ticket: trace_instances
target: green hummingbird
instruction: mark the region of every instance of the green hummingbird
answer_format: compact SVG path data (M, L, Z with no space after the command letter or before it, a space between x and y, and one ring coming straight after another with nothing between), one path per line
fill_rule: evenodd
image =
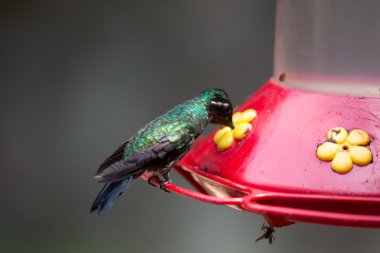
M148 181L150 183L153 178L159 179L161 190L166 183L171 181L169 174L171 167L181 159L191 148L195 140L202 132L209 123L224 125L229 126L233 128L232 117L233 108L230 100L226 92L221 89L208 89L196 97L176 106L170 110L139 129L137 133L124 143L101 164L95 175L95 180L100 183L106 183L93 203L90 212L98 211L98 214L102 214L112 206L117 199L128 187L133 179L137 178L146 171L152 174Z

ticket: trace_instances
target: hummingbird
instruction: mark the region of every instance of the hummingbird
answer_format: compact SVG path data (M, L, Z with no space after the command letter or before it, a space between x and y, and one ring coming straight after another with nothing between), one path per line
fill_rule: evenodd
M118 198L128 187L133 179L137 178L146 171L150 172L152 176L147 180L151 185L151 179L158 179L159 183L161 189L165 190L164 185L171 181L169 172L172 167L190 150L195 140L203 131L208 123L218 124L233 127L232 118L233 107L227 93L221 89L207 89L194 98L176 106L139 129L136 134L116 149L99 167L94 177L97 182L105 184L93 203L90 212L93 212L97 210L98 214L102 214L110 208Z

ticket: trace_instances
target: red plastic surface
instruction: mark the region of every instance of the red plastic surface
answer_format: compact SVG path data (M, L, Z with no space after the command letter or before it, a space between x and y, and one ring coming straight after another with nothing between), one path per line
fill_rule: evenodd
M193 148L178 164L180 173L190 180L201 192L193 192L171 184L166 185L171 190L187 196L212 203L233 205L237 208L261 214L272 220L274 226L281 226L294 221L310 222L337 225L372 227L380 227L380 168L379 164L380 110L380 99L375 98L340 96L305 92L278 86L272 82L267 83L237 109L241 111L251 108L257 111L259 117L252 123L253 129L245 139L237 142L229 149L223 152L218 151L213 141L214 132L208 137L197 140ZM338 174L332 171L330 162L321 162L315 155L317 145L325 140L326 131L339 125L349 130L359 128L370 134L371 142L369 146L373 154L373 163L363 167L354 166L353 170L346 174Z

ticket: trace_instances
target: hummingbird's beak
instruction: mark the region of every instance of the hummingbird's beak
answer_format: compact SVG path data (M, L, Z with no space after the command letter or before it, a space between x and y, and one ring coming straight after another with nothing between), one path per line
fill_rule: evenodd
M235 129L233 128L235 127L232 121L232 117L231 116L228 120L228 125L231 129Z

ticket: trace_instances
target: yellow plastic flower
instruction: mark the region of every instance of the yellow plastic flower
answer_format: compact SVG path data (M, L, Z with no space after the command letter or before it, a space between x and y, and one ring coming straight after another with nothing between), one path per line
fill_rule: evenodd
M229 127L224 127L218 130L214 136L214 141L217 146L219 151L223 151L231 147L235 140L235 139L240 140L246 137L249 132L252 128L251 122L257 117L257 113L254 109L249 109L242 112L237 112L233 114L232 119L234 126L234 130Z
M370 142L370 137L365 131L357 129L352 130L349 134L347 130L342 127L336 127L331 129L327 132L327 136L328 140L319 145L317 149L317 156L320 160L325 161L332 161L331 165L333 170L338 173L346 173L352 170L354 164L361 166L365 166L372 162L372 153L370 149L366 147Z

